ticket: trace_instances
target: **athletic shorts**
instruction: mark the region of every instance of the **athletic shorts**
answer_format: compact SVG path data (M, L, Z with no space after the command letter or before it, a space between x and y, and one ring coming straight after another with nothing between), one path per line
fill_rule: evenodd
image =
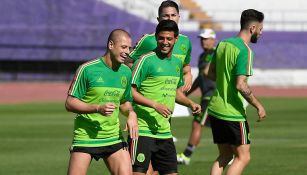
M97 147L87 147L75 146L70 149L70 152L81 152L90 154L92 158L94 158L97 162L100 158L104 158L116 152L121 149L129 150L128 149L127 144L126 142L122 142L113 145Z
M133 171L134 172L146 173L148 169L150 161L151 161L153 169L161 174L166 174L177 173L177 164L176 151L174 143L172 138L164 139L155 138L143 136L139 136L137 140L128 139L128 143L130 147L130 154L132 159Z
M248 122L246 121L228 121L219 119L210 115L209 115L213 137L213 139L214 143L219 144L224 144L239 145L250 144L249 134L249 129Z
M200 115L198 115L194 116L194 121L198 122L201 126L206 126L204 125L209 126L210 126L210 123L207 111L206 109L205 112L201 112Z

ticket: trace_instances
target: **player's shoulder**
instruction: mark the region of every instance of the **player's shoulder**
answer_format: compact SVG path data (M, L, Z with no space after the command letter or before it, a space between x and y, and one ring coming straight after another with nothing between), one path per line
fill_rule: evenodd
M190 39L187 35L181 34L179 34L178 37L178 39L183 40L190 41Z
M155 41L155 33L148 33L143 35L142 35L139 40L138 39L137 45L140 44L145 41L150 42L151 41Z
M129 67L125 64L121 64L120 68L122 72L123 71L124 72L131 73L131 71L130 67Z
M95 65L99 64L101 61L101 57L93 59L92 59L88 61L87 61L79 66L79 69L85 69L90 68Z

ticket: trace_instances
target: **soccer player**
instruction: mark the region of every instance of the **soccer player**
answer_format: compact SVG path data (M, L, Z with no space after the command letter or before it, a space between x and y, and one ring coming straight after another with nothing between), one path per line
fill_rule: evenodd
M190 90L192 82L192 77L190 63L192 47L191 48L191 43L188 37L184 35L180 34L179 33L178 40L173 49L173 55L180 59L181 60L183 65L184 83L182 90L186 92ZM142 55L147 53L153 50L157 47L157 43L155 37L155 33L150 33L152 34L145 34L137 43L137 44L134 49L130 54L130 56L133 60L133 62L134 62L139 59ZM172 20L176 22L178 24L180 18L178 5L173 1L168 0L162 2L158 10L158 15L157 19L159 23L162 20ZM132 66L132 64L129 65Z
M215 53L209 66L208 77L211 79L216 81L216 90L209 103L208 108L209 117L211 125L214 143L216 143L219 150L219 154L212 166L211 175L221 175L225 167L234 156L233 162L228 169L226 173L228 175L236 174L237 175L241 174L250 161L250 150L249 129L247 121L246 110L245 105L244 107L245 100L258 110L259 121L264 120L266 115L264 107L257 99L252 92L247 83L249 76L252 76L253 72L252 64L254 56L253 52L248 45L251 43L256 43L258 39L262 34L264 15L263 13L253 9L249 9L242 12L240 21L241 27L239 34L235 37L224 40L219 43L216 49Z
M128 114L127 125L132 139L136 139L138 135L137 117L132 107L131 76L131 70L126 65L122 64L128 56L131 45L131 38L128 32L121 29L116 29L111 32L108 38L107 45L107 50L104 56L85 63L79 67L70 87L66 101L66 109L71 112L77 113L75 120L74 131L74 135L71 149L71 153L68 171L68 175L85 175L93 157L97 161L101 158L103 159L111 173L117 175L132 174L132 168L130 156L127 150L127 145L122 135L119 122L119 106L122 104L127 111L122 111Z
M215 88L215 82L209 79L204 76L204 69L207 64L211 61L213 53L215 49L216 37L216 33L211 28L206 28L201 31L199 35L201 46L203 48L203 52L200 56L198 62L199 73L198 76L193 83L191 90L187 94L192 93L196 88L200 87L202 95L201 101L201 105L202 111L201 115L196 115L192 123L192 131L187 145L183 153L177 154L177 162L180 164L187 165L190 163L190 159L194 150L199 143L201 138L202 128L206 123L208 125L206 109L211 96L212 96Z
M134 65L132 83L132 92L134 100L134 109L138 116L139 137L137 142L129 141L129 145L131 145L131 154L133 165L133 170L134 174L145 174L151 160L153 169L161 174L177 174L177 166L176 151L172 136L170 125L170 119L174 107L175 101L192 109L193 114L199 114L201 111L201 107L186 97L179 88L183 85L182 66L182 61L173 55L172 54L172 50L178 38L178 33L179 31L176 22L169 20L163 20L157 25L155 35L157 45L156 49L142 56Z

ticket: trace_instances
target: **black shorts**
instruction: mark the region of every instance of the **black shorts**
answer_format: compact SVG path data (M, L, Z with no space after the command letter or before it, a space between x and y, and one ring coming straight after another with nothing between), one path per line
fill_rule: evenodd
M87 147L75 146L70 149L70 152L81 152L90 154L92 158L94 158L97 162L100 158L104 158L116 152L121 149L123 149L127 150L127 143L125 142L121 142L113 145L97 147Z
M250 144L250 143L249 134L250 136L248 122L246 121L228 121L219 119L210 115L209 115L212 131L214 143L219 144L224 144L239 145Z
M155 138L143 136L139 136L138 140L134 140L128 139L128 143L130 147L130 153L132 160L133 168L133 172L137 172L146 173L148 169L150 161L152 162L152 166L154 170L159 172L161 174L166 174L177 173L177 164L176 151L174 143L172 138L164 139Z
M206 109L205 111L200 113L200 115L195 115L194 117L194 121L198 122L201 126L206 126L204 125L209 126L210 126L210 123L207 111Z

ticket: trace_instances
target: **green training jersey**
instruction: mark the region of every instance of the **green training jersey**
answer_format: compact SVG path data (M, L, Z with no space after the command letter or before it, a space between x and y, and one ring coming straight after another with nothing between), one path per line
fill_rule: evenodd
M118 143L123 141L123 137L120 128L119 117L119 107L121 102L132 101L131 84L131 70L127 66L122 64L116 71L106 65L102 58L99 58L88 62L80 66L70 87L68 94L86 103L93 104L98 104L102 105L109 102L115 104L116 108L111 116L104 116L100 113L82 114L78 114L75 119L74 131L73 146L82 146L89 147L106 146Z
M171 58L161 58L157 56L156 52L149 52L141 57L134 65L133 69L133 73L132 84L136 85L139 93L145 97L154 101L160 104L166 105L170 109L173 111L175 103L176 92L177 88L181 87L183 83L182 64L180 60L172 55ZM141 105L142 104L133 103L134 109L137 114L138 118L139 134L141 136L146 136L156 138L171 138L172 136L170 126L170 116L167 118L164 117L152 108Z
M252 51L246 43L239 37L233 37L220 42L213 56L212 60L212 64L215 64L216 68L216 89L214 94L208 106L208 111L211 115L223 120L234 121L246 121L246 110L244 106L244 102L245 100L238 90L236 88L236 80L237 76L242 75L250 76L253 74L252 69L252 64L254 55Z
M173 55L181 60L183 65L186 65L190 63L191 57L191 52L192 50L191 43L188 37L184 35L180 34L179 33L178 39L174 46L172 53ZM142 37L137 43L137 44L134 49L130 54L130 56L134 61L134 62L139 59L142 55L154 50L157 46L157 42L155 37L155 33L151 33L153 34L147 34Z

